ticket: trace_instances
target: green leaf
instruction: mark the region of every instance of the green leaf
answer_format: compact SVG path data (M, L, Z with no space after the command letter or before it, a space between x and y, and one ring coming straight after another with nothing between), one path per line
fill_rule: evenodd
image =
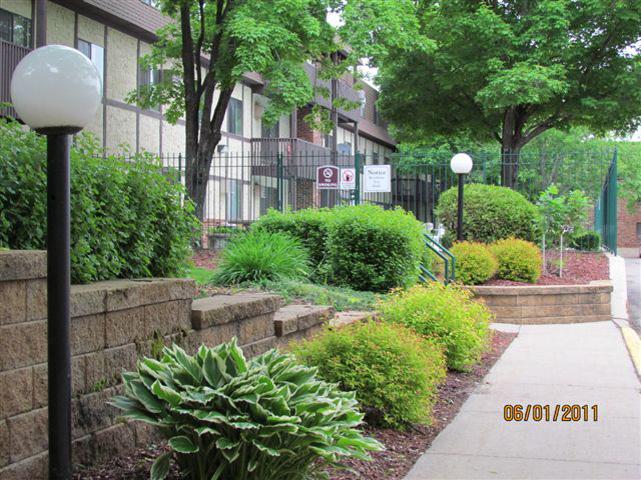
M236 447L240 444L238 441L234 441L230 439L225 437L222 437L216 440L216 447L221 450L231 449Z
M182 399L180 394L174 390L168 387L164 386L157 380L152 384L152 392L159 398L166 401L173 406L177 406L181 403Z
M151 480L164 480L167 476L169 472L170 465L171 453L165 453L156 458L153 464L150 472L150 476Z
M184 436L177 436L169 439L168 443L174 450L180 453L195 453L199 451L199 447L192 442L188 437Z

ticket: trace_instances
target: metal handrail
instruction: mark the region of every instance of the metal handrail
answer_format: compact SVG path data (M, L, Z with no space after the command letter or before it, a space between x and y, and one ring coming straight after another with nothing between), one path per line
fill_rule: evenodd
M428 234L424 233L424 245L437 255L437 256L443 260L445 266L445 270L444 274L445 278L445 284L448 284L456 280L456 258L450 251ZM421 270L422 274L418 277L424 282L426 281L424 275L427 275L432 280L437 281L436 276L423 265L421 265Z

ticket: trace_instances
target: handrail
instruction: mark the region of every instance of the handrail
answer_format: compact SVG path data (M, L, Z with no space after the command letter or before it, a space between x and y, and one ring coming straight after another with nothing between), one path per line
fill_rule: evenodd
M450 251L428 234L424 233L424 245L437 255L437 256L443 260L445 266L445 270L444 274L445 278L445 284L448 284L456 280L456 258ZM427 281L423 275L427 275L432 280L436 281L436 276L423 265L421 265L421 270L422 274L418 277L424 282Z

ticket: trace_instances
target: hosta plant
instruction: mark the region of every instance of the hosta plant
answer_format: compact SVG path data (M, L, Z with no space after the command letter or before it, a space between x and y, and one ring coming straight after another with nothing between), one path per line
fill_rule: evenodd
M315 369L300 365L293 356L273 350L247 361L235 340L210 349L203 345L193 357L176 345L164 349L161 361L148 358L139 359L136 372L123 372L124 395L113 398L112 405L122 410L125 418L142 421L158 427L168 440L171 451L156 458L151 471L151 479L166 478L172 456L186 477L196 480L243 480L255 479L301 480L318 476L318 459L335 465L344 457L369 458L367 452L383 448L375 440L364 437L357 428L363 420L354 393L341 392L337 386L320 380Z

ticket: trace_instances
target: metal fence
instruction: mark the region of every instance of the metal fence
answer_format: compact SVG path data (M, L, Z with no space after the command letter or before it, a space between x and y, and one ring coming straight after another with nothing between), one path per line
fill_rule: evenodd
M337 206L359 203L371 203L387 208L399 206L414 213L421 222L436 221L434 212L441 193L456 184L456 176L449 167L450 154L441 152L432 153L420 152L394 154L386 158L373 154L332 154L323 149L300 151L275 141L272 146L263 144L245 153L220 153L213 157L208 178L202 188L206 188L203 218L203 241L206 246L208 234L215 233L218 226L247 226L273 208L284 211ZM519 169L514 188L533 201L551 184L556 184L562 192L577 189L583 190L597 207L595 217L611 249L616 243L616 225L612 220L612 195L616 198L616 162L612 162L612 152L592 151L576 153L524 154L509 165ZM358 178L362 173L365 165L383 165L391 165L391 187L389 192L371 193L362 191L360 180L353 188L328 190L318 189L317 169L328 164L343 169L354 169ZM474 167L466 182L500 185L502 160L499 154L483 152L470 154L474 160ZM159 157L164 171L173 178L185 183L185 158L183 154L167 155ZM604 190L604 185L613 183L608 189ZM607 198L603 199L602 191L606 191Z
M615 254L617 253L617 237L618 225L617 221L618 213L617 185L618 175L617 163L618 159L617 152L615 151L611 162L599 197L596 203L595 208L594 221L595 229L601 236L604 245Z

